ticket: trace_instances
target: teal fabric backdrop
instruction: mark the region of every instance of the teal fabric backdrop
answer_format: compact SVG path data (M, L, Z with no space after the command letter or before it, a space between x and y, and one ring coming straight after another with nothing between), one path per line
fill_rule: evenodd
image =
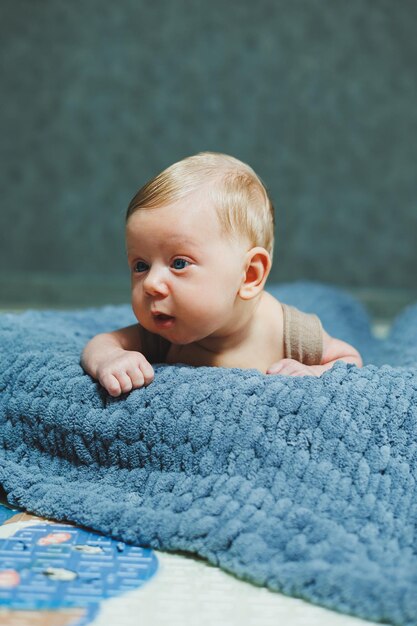
M127 204L139 186L174 161L203 149L227 152L251 164L269 187L276 209L276 249L271 279L275 282L302 279L318 280L358 289L415 290L417 258L415 235L417 227L416 186L417 141L416 23L417 5L414 1L328 0L189 1L97 0L67 2L55 0L1 0L1 140L0 305L76 305L129 300L129 281L124 253L123 220Z

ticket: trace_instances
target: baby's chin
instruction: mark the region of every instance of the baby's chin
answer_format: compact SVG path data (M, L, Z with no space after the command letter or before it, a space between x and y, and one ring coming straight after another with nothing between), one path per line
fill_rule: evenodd
M200 335L192 336L189 335L185 336L168 332L170 331L158 331L155 333L162 337L168 341L172 344L178 346L185 346L194 344L201 340L205 338Z
M154 324L148 320L141 322L139 318L137 317L139 324L148 331L165 339L174 345L182 346L194 344L207 338L210 335L200 332L184 332L184 328L180 329L176 323L172 326L168 328L159 328Z

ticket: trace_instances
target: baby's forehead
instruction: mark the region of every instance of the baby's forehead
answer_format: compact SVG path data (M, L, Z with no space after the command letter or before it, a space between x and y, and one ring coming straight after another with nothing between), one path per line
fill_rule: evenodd
M166 243L173 245L184 245L191 246L200 245L201 241L201 238L197 236L194 238L192 233L185 235L177 234L173 233L173 234L166 237Z

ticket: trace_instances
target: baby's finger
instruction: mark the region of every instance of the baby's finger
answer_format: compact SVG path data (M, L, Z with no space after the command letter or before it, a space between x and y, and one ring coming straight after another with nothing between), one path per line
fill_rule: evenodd
M310 376L314 375L313 373L309 371L306 367L301 367L297 368L294 368L292 372L291 373L292 376L304 377L305 376Z
M154 370L151 364L144 358L140 366L144 379L145 384L146 386L150 384L154 379Z
M112 397L118 397L121 393L121 388L118 380L111 374L104 374L99 380L100 383L107 391Z
M294 376L303 376L304 374L305 373L295 367L291 368L289 368L288 371L285 372L285 375Z
M276 374L282 371L283 365L279 363L276 363L272 365L267 369L266 374Z
M278 373L281 375L288 376L294 376L299 371L298 368L291 364L284 364L284 365L280 367L280 369Z
M145 380L142 371L138 368L140 367L133 367L129 369L128 368L127 373L132 383L133 388L139 388L144 386L145 382Z
M117 378L120 385L121 391L124 393L130 392L132 390L133 386L132 382L128 374L124 372L117 372L119 373L115 374L116 378Z

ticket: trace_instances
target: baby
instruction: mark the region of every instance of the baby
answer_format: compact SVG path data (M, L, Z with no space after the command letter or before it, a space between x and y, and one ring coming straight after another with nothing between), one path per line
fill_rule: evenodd
M84 348L81 363L86 372L99 381L112 397L152 383L154 376L153 363L182 363L194 366L212 366L232 368L254 368L265 374L282 374L294 376L313 375L318 376L339 360L362 366L361 355L352 346L327 334L318 317L281 303L264 289L272 262L274 235L274 210L266 189L258 176L247 164L221 153L203 152L176 162L142 187L130 202L126 218L126 245L131 277L132 309L139 323L112 332L97 334Z

